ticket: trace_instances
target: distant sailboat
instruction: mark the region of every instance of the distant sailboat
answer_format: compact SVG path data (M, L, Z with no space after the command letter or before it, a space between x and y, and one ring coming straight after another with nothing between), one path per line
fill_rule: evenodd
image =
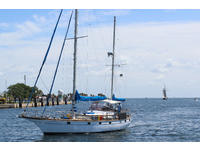
M168 98L166 92L166 87L164 85L163 92L163 100L167 100Z

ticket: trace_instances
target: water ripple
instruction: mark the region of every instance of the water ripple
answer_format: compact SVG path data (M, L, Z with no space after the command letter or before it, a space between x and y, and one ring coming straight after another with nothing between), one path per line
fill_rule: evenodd
M126 106L130 109L133 114L132 118L132 122L129 127L125 130L113 132L101 133L76 134L54 135L44 135L36 125L24 119L17 118L16 115L20 113L23 109L4 109L0 110L0 126L1 130L0 135L0 141L22 141L26 142L31 141L43 141L47 142L51 141L68 142L124 142L122 141L131 142L168 142L166 141L173 142L189 141L200 142L200 127L199 123L200 117L200 102L196 102L191 99L170 99L167 101L163 101L160 99L128 99ZM65 106L48 107L48 109L56 110L65 109L69 108L69 105ZM86 106L83 104L77 107L81 108ZM39 110L42 108L35 108Z

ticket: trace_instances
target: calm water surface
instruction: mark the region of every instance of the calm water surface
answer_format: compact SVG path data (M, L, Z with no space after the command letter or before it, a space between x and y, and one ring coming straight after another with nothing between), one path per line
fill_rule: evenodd
M71 142L140 142L157 142L161 141L165 142L182 141L200 141L200 101L195 101L192 99L183 99L170 99L167 101L163 101L160 99L129 99L126 103L127 107L131 110L133 121L129 128L125 130L121 131L102 133L78 134L52 135L44 135L36 125L24 119L18 118L17 115L22 112L22 109L0 109L0 126L1 130L0 135L0 141L20 141L24 142L29 141L48 141ZM54 109L58 110L62 108L63 109L70 106L62 106L54 106L53 110Z

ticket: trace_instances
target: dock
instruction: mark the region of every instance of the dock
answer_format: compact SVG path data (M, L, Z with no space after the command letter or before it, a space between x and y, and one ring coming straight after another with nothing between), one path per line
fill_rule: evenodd
M27 103L20 103L22 104L18 103L9 104L6 103L4 104L0 104L0 109L15 108L23 108L27 107ZM49 102L48 106L60 105L64 105L71 104L71 101L63 102L65 101L55 102L51 102L53 101ZM35 102L37 103L32 102L28 104L28 107L43 107L47 104L46 103L44 104L40 102Z

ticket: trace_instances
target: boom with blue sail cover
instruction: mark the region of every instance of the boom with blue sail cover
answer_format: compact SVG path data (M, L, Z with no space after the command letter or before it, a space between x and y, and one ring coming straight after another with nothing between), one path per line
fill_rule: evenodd
M123 98L116 98L114 94L113 93L112 100L117 101L125 101L127 99Z
M98 101L107 99L107 97L105 96L96 96L92 97L88 96L81 96L76 89L75 100L78 101Z

